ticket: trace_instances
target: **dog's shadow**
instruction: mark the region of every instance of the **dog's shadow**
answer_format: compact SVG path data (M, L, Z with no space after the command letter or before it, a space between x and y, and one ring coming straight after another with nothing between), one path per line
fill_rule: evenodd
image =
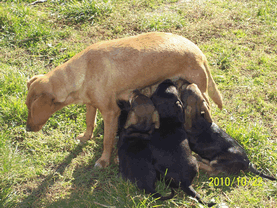
M124 199L127 195L124 193L120 193L120 191L124 192L124 188L120 187L121 181L117 176L118 174L118 165L112 162L111 166L104 169L95 169L94 166L96 159L100 156L101 151L95 149L95 153L100 155L95 155L85 162L74 164L74 168L71 177L67 177L68 168L74 161L72 160L76 159L83 154L84 150L90 143L85 144L76 146L64 160L53 169L51 174L50 174L41 182L39 186L35 189L20 203L15 206L19 208L26 207L48 207L104 207L98 205L104 202L111 200L111 201L104 204L118 204L125 205ZM194 181L194 186L202 186L201 189L207 189L206 194L211 196L213 194L208 182L203 187L203 181L210 182L209 177L200 172L200 174L205 176ZM117 199L110 199L109 191L104 191L108 187L119 191L114 191ZM224 192L231 190L231 187L222 186L214 187L215 188L220 189ZM70 186L66 185L65 188L69 189L64 192L59 190L62 188L61 183L70 183ZM137 194L135 187L127 187L135 190L128 190L135 195ZM59 183L57 192L53 193L57 182ZM49 189L54 196L49 197ZM65 192L67 196L60 196ZM98 145L102 147L102 143ZM67 179L62 179L63 176ZM57 199L52 199L57 196ZM115 151L113 155L115 155Z
M118 169L117 164L112 163L109 167L104 169L94 168L95 161L101 156L102 139L97 141L99 148L94 148L94 155L84 162L83 159L83 154L85 154L86 149L92 142L88 142L84 144L78 144L74 149L70 151L69 155L65 157L63 161L59 163L56 167L51 170L51 174L47 175L31 193L19 203L15 206L18 208L29 207L91 207L92 203L95 206L93 199L95 192L102 191L103 184L107 183L109 177L117 179L113 176L118 175ZM68 189L64 191L60 191L63 187ZM69 173L70 171L73 167L73 172ZM76 162L80 158L81 162ZM112 155L115 156L115 150ZM63 186L62 183L67 184ZM56 192L55 189L59 189Z
M65 157L63 161L53 169L52 173L47 176L46 177L40 184L37 188L32 191L30 195L25 198L21 203L17 204L16 208L29 207L35 207L38 202L40 205L40 202L47 193L49 189L54 186L56 181L60 179L58 178L63 175L67 167L71 164L72 160L78 156L82 151L83 153L83 148L89 144L79 144L78 146L71 151L69 155Z

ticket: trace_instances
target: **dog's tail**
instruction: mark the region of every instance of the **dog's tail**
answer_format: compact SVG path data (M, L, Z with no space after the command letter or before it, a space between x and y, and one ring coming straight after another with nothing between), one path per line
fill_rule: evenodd
M159 200L163 201L171 199L174 197L175 193L172 187L171 190L171 194L167 196L162 196L161 194L157 193L154 194L153 197Z
M264 174L256 169L252 163L249 163L249 165L248 170L253 173L262 177L262 178L266 178L270 180L277 180L277 179L271 176L267 175Z
M208 64L207 60L205 60L204 63L205 69L206 67L206 71L208 78L208 93L212 100L218 105L219 109L221 109L221 111L223 106L222 97L218 89L217 88L216 84L212 77Z
M186 188L183 184L182 187L182 188L185 193L197 199L199 203L203 204L204 205L208 205L206 206L211 207L215 205L217 203L212 202L208 203L203 201L200 196L193 188L191 185L187 187Z

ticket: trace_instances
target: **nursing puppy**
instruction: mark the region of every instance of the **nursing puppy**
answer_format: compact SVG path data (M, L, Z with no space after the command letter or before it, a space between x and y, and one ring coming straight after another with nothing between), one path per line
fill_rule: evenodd
M153 159L151 151L149 148L148 143L150 142L151 136L156 126L158 129L159 121L158 114L151 100L147 97L143 95L138 92L136 92L132 102L125 126L120 133L118 144L119 170L120 174L123 178L128 179L137 185L139 189L144 189L147 194L153 194L153 198L158 198L161 200L166 200L171 198L175 195L172 188L171 195L163 197L161 194L157 193L155 189L156 175L156 171L153 165Z
M190 84L183 89L181 93L181 99L184 105L184 116L185 118L184 127L188 135L190 148L193 151L199 155L199 162L200 168L205 170L210 174L216 174L220 172L224 172L228 174L237 174L241 172L249 171L262 177L272 180L276 180L276 178L264 174L255 169L253 165L250 162L245 151L241 145L213 122L207 106L207 104L196 84Z
M183 127L183 111L182 104L178 96L178 92L173 82L169 80L166 80L160 84L151 98L159 114L160 120L160 125L159 129L155 129L150 142L150 146L154 159L154 166L160 176L165 178L166 180L172 188L177 188L180 186L185 193L197 199L200 203L212 206L216 203L205 203L194 189L191 184L198 171L197 161L192 155L189 146L186 133Z

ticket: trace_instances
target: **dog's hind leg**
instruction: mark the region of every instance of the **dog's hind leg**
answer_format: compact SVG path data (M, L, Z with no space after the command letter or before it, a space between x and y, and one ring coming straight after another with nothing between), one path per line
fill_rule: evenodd
M200 169L204 171L210 176L216 175L220 173L221 171L222 173L222 171L215 169L217 168L212 167L209 161L209 160L204 159L202 158L198 155L196 155L196 157L199 168Z
M84 143L92 137L93 131L95 127L96 123L96 121L97 113L96 108L91 105L87 104L86 106L87 110L86 115L86 122L87 126L86 131L85 133L79 135L77 138L80 142Z

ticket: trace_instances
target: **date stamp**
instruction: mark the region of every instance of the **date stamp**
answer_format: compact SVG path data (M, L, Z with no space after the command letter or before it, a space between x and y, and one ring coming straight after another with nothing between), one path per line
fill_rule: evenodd
M250 178L244 177L235 177L231 178L227 177L210 177L209 180L209 186L231 186L235 185L242 186L262 186L262 178L260 177L254 177Z

